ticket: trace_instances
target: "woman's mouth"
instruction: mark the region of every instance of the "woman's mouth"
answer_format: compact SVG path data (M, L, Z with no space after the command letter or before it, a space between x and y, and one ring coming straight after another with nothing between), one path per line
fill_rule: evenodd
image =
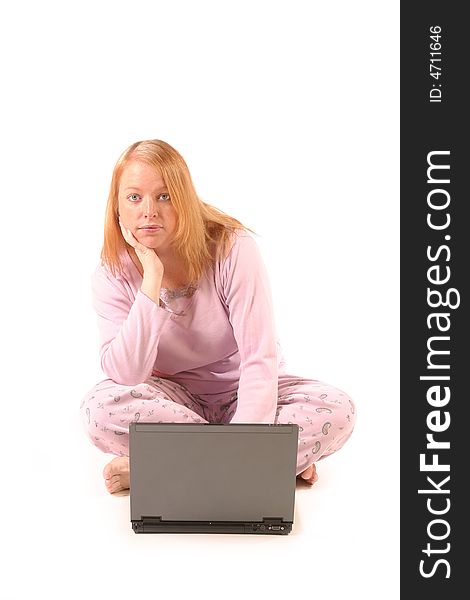
M156 232L162 229L162 227L160 226L145 226L139 228L140 231L149 232Z

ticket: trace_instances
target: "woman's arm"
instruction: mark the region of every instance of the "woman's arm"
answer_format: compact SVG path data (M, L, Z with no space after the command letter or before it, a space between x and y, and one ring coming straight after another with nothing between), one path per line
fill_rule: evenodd
M114 277L103 265L99 265L92 277L92 289L93 305L98 317L101 367L106 376L123 385L135 385L144 381L151 375L157 355L159 338L169 316L168 312L161 308L140 289L134 299L129 285L124 277Z
M277 407L278 371L277 338L275 330L271 292L267 274L259 249L254 239L248 233L237 233L233 247L222 266L220 274L230 320L241 358L237 410L231 422L244 422L273 423Z

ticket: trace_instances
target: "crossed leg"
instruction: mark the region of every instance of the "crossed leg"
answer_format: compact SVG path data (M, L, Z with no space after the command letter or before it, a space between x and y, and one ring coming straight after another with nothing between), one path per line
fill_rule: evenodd
M210 422L214 414L224 422L224 414L231 418L235 408L235 397L224 404L223 412L211 413L183 386L171 381L154 377L141 384L134 386L122 386L108 379L101 382L90 391L82 401L81 408L83 423L93 443L103 451L118 455L105 466L103 473L107 490L112 493L129 488L128 432L131 421L175 422ZM279 379L278 404L275 423L297 423L299 427L299 443L297 467L297 475L311 486L317 479L315 462L341 448L353 430L355 418L355 408L351 400L344 392L322 382L289 375L281 375Z

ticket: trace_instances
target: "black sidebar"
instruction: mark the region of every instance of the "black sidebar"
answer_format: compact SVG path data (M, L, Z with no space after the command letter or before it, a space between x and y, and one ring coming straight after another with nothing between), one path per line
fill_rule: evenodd
M470 498L464 490L469 479L470 437L469 425L470 333L469 295L470 259L470 197L468 181L470 171L469 132L470 110L468 100L470 26L463 13L464 3L427 1L401 2L400 105L401 126L400 187L401 248L400 255L401 283L401 405L401 507L401 594L402 598L451 599L468 596Z

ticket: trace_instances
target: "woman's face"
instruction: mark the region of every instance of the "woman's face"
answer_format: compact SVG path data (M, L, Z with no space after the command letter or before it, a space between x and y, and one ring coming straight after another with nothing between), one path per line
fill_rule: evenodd
M143 162L137 161L132 161L125 166L121 176L118 194L118 210L122 224L131 231L136 239L145 246L160 251L165 252L171 244L177 223L177 215L162 177L155 169Z

